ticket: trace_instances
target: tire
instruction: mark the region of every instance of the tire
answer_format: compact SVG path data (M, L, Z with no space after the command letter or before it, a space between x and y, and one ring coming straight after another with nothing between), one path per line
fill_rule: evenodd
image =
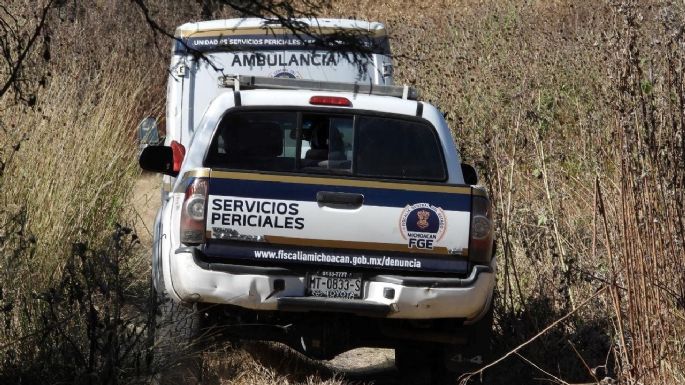
M202 378L202 344L200 339L202 327L200 313L194 308L188 307L174 301L165 293L158 293L153 286L151 290L151 301L154 321L151 326L152 335L149 341L153 343L150 349L152 357L151 361L152 377L151 385L196 385L200 383Z
M466 344L458 346L444 348L443 357L442 356L445 370L445 376L453 378L457 378L463 374L477 370L489 363L492 357L494 313L494 304L491 303L490 307L482 319L472 325L465 326L467 338Z
M402 343L395 348L395 363L400 375L400 384L456 384L457 379L464 373L475 371L488 363L491 355L493 333L492 329L494 317L492 304L489 310L480 321L473 325L465 326L466 343L462 345L446 345L431 343Z
M434 384L436 381L435 373L437 349L433 346L422 343L403 343L395 348L395 364L398 370L401 384L411 385L423 385Z

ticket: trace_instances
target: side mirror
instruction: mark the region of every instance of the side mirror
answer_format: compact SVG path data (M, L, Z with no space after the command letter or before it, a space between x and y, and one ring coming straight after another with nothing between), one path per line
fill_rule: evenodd
M172 141L171 146L148 146L143 149L139 158L139 164L142 169L148 171L157 172L175 177L178 175L185 156L185 147L176 141Z
M461 163L461 168L464 180L465 183L469 185L477 185L478 183L478 175L474 167L470 165L465 163Z
M173 169L173 153L171 147L161 146L147 146L142 151L139 157L139 164L142 169L148 171L161 173L163 174L175 176Z
M138 137L141 148L150 145L157 146L160 142L160 137L159 133L156 119L152 117L147 117L141 121L138 126Z

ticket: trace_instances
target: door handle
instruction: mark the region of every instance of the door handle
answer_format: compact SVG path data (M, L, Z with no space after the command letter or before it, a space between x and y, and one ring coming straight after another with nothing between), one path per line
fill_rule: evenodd
M365 197L361 194L355 193L333 192L325 191L319 191L316 195L317 202L320 204L339 205L353 206L358 207L362 205Z

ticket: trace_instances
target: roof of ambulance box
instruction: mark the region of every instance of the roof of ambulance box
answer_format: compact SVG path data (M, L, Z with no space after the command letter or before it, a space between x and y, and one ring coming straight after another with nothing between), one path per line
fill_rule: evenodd
M231 19L204 21L187 23L177 27L175 36L179 38L196 37L204 35L211 36L215 36L223 33L224 36L249 34L256 33L269 33L292 32L292 29L287 26L283 26L277 21L261 19L262 18L237 18ZM385 27L382 23L359 20L316 18L301 18L292 20L294 26L299 23L311 28L311 32L314 34L345 30L361 30L370 32L377 37L386 35Z
M185 54L189 51L212 52L261 51L284 50L316 50L329 51L342 41L341 49L346 50L346 44L350 44L350 40L358 42L375 54L390 55L390 48L386 31L382 23L357 20L333 19L292 19L290 25L285 26L277 21L254 18L243 18L195 22L183 24L176 29L175 36L177 40L174 47L175 54ZM331 39L321 39L322 36L330 36ZM355 42L350 46L355 48Z

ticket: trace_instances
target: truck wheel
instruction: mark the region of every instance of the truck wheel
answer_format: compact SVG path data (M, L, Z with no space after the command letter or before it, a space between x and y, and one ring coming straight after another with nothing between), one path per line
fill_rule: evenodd
M200 383L202 375L202 345L200 340L201 326L201 318L199 312L194 308L187 307L174 301L165 293L157 293L153 286L151 291L154 320L151 330L153 346L151 347L152 359L152 385L195 385Z
M414 384L418 385L431 384L435 383L435 376L436 357L438 352L436 348L427 344L417 343L404 343L395 348L395 364L398 370L401 384Z
M494 312L494 307L492 303L489 310L482 319L473 325L465 326L466 330L467 340L465 345L453 346L445 347L442 355L444 366L444 376L448 377L451 381L457 378L463 374L477 370L489 363L492 357Z

